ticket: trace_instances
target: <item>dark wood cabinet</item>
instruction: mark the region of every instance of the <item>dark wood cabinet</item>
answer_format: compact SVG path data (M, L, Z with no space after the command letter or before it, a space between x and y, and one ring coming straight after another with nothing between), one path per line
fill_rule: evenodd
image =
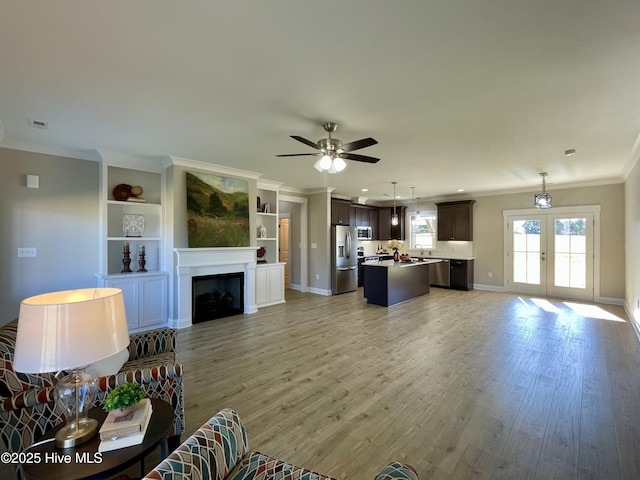
M370 226L370 213L371 209L366 207L362 207L356 206L354 209L356 213L356 226Z
M379 215L378 208L372 207L370 210L370 225L372 232L373 240L379 240Z
M474 260L464 260L450 259L450 288L461 290L473 290L474 272Z
M394 239L401 240L405 240L405 216L406 206L395 206L399 221L397 226L390 224L394 209L393 207L382 207L378 209L378 218L379 222L378 229L378 240L389 240Z
M467 201L445 202L436 204L438 208L437 221L438 230L437 237L439 241L469 241L473 240L473 205L476 200L465 200Z
M349 202L342 201L338 200L331 200L331 225L350 225L350 208L351 206Z

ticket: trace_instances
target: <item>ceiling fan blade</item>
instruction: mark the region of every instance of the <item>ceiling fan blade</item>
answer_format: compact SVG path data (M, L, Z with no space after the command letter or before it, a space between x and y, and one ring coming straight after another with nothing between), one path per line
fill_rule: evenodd
M374 138L367 138L352 142L345 144L340 147L344 152L348 152L359 149L367 147L374 145L378 143Z
M380 159L378 158L367 156L349 153L341 153L339 156L346 159L370 163L377 163Z
M283 157L302 156L319 156L322 154L320 153L302 153L300 154L278 154L274 156L279 157Z
M293 135L290 137L300 142L319 150L321 147L316 143L299 136Z

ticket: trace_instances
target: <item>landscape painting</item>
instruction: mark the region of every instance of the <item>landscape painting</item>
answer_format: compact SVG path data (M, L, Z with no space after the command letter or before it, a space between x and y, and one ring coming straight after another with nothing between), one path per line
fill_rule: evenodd
M248 182L245 180L223 177L217 175L197 172L186 172L188 239L189 248L214 247L237 247L250 245Z

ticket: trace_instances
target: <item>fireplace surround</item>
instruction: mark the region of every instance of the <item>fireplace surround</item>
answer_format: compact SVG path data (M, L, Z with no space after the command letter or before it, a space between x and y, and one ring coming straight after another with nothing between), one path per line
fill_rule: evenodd
M193 277L197 277L235 273L244 273L243 295L244 299L243 313L248 314L255 313L257 309L255 298L256 266L256 247L215 247L211 248L174 248L175 284L174 311L178 329L191 326L193 322Z

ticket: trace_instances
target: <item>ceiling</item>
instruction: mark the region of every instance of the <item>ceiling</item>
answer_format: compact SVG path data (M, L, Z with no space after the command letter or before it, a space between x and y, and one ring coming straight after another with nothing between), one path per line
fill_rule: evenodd
M3 0L0 21L0 120L4 129L3 146L92 159L97 148L160 159L170 155L264 173L264 177L303 189L334 187L337 194L388 201L395 180L398 195L428 198L453 195L462 187L467 195L539 189L541 172L546 170L549 190L567 185L586 185L622 181L638 156L636 141L640 132L640 7L635 0L427 0L401 1L361 0L316 2L300 0L191 1L147 0L71 1ZM313 168L315 157L275 158L276 154L314 152L288 135L297 135L316 141L326 136L321 124L328 120L340 124L334 137L349 142L371 136L380 144L353 152L382 158L376 165L349 161L346 170L336 175L321 174ZM30 120L48 122L46 131L29 125ZM577 149L576 155L565 157L566 149Z

